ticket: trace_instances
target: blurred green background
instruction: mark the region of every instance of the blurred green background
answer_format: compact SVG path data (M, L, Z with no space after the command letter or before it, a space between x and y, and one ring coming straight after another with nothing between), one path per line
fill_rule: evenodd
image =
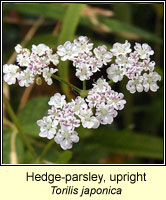
M51 87L44 83L40 86L34 85L30 89L20 88L17 84L9 87L4 84L4 92L10 101L12 107L18 118L21 127L27 135L29 140L38 156L34 157L28 150L10 118L7 113L4 106L3 150L3 163L28 163L60 164L65 163L78 164L163 164L163 94L163 66L164 62L163 47L163 3L142 3L86 4L38 3L3 3L3 64L8 63L12 63L15 61L14 48L20 42L28 48L33 44L38 44L43 43L56 50L57 45L62 44L69 39L71 41L79 35L88 36L95 45L100 45L105 44L109 48L116 42L123 42L127 39L133 46L135 42L148 43L156 53L152 58L156 63L156 71L162 76L162 80L159 84L160 88L156 93L151 92L145 93L137 93L133 95L128 92L125 87L127 79L112 86L116 91L124 93L127 103L123 111L120 111L112 124L105 126L101 126L96 130L91 130L79 128L78 132L80 137L79 143L73 145L72 150L63 151L56 143L49 143L49 140L38 137L39 128L36 124L37 120L42 118L46 114L48 107L47 101L54 93L58 92L65 93L69 99L76 97L76 94L68 88L56 81ZM69 62L59 64L59 75L81 88L82 84L75 76L75 70ZM89 89L91 85L98 78L102 76L106 78L106 67L104 67L102 73L96 73L87 83Z

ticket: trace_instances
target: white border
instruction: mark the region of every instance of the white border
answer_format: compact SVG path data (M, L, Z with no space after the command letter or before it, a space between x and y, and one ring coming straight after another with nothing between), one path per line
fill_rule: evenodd
M164 143L163 141L164 147L164 164L2 164L2 148L3 144L2 143L3 125L3 111L3 99L2 95L3 89L3 82L2 73L3 75L2 68L3 65L2 60L2 51L3 53L2 44L2 13L3 15L2 4L5 3L104 3L102 4L107 3L164 3L164 56L165 54L165 1L1 1L1 156L0 165L3 166L165 166L165 122L164 125ZM164 123L165 121L165 56L164 58Z

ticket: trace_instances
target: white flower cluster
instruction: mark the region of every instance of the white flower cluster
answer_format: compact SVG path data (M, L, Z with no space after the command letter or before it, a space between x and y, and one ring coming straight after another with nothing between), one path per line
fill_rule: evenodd
M145 91L146 92L150 90L154 92L158 89L157 81L160 81L161 79L160 75L154 71L155 62L150 60L150 56L154 54L154 52L148 44L142 44L136 43L134 47L134 51L132 53L131 44L127 41L123 44L119 43L115 43L112 49L108 50L105 45L99 46L93 49L93 43L89 43L89 39L85 36L80 36L79 38L74 40L73 43L69 41L65 42L64 44L57 47L57 53L53 54L53 51L47 46L43 44L36 45L32 45L32 52L25 48L22 48L21 45L17 45L15 49L18 54L16 60L20 66L10 64L10 65L5 64L3 67L3 71L5 75L4 80L10 85L16 83L16 80L18 80L19 85L27 87L38 77L42 75L46 82L50 85L52 84L52 80L51 75L59 70L56 68L48 68L51 62L56 66L59 62L59 56L62 61L69 60L73 62L73 65L76 69L76 76L82 81L89 80L92 75L103 67L103 65L107 65L111 61L113 56L115 56L115 62L111 64L110 68L107 68L108 78L114 82L117 82L122 80L124 76L127 76L129 79L128 83L126 87L132 93ZM19 66L23 67L22 71Z
M129 80L126 87L132 93L145 91L146 92L150 90L154 92L158 89L157 81L161 81L161 76L156 72L154 70L155 62L150 60L150 56L154 54L154 52L148 44L135 44L133 53L131 48L131 44L127 41L123 44L115 43L109 51L104 44L93 49L93 43L89 43L89 39L85 36L81 36L72 42L68 41L57 47L57 52L53 54L53 51L47 46L43 44L33 45L31 51L18 45L15 48L17 55L16 60L19 65L7 64L3 65L4 79L9 85L15 84L17 79L19 84L19 85L27 87L36 80L42 76L49 86L52 84L52 75L59 69L50 67L50 64L58 65L60 58L62 62L67 60L71 61L76 69L76 76L82 81L89 80L92 75L106 65L113 59L115 60L107 70L108 78L114 82L121 81L125 75ZM63 150L71 149L73 143L77 143L79 139L78 133L74 130L82 125L85 129L97 128L101 125L111 124L118 113L117 111L123 109L126 102L124 99L124 95L113 90L105 79L99 78L96 83L93 84L93 88L89 90L86 98L78 97L70 102L66 103L65 96L58 93L51 97L48 103L51 107L48 111L48 115L37 121L38 126L40 126L40 136L50 139L54 139L56 143L60 145ZM78 88L79 91L82 91Z
M108 69L107 67L108 78L114 82L117 82L122 80L125 74L129 79L128 83L127 83L126 87L130 92L131 93L135 93L136 91L140 92L144 91L147 92L150 90L154 92L156 92L159 87L158 88L157 81L161 81L161 76L156 72L154 72L154 70L155 62L150 60L150 56L154 54L154 52L149 45L145 43L143 44L136 43L134 47L134 51L130 48L130 44L127 40L124 44L116 43L114 44L112 49L110 50L115 57L115 63L111 64L111 65Z
M113 122L113 118L117 116L117 110L122 110L126 102L123 98L123 93L118 93L111 89L109 85L106 80L99 78L93 87L89 92L87 98L85 99L79 96L74 100L68 103L65 101L65 96L57 93L52 97L48 103L51 107L48 111L48 115L42 119L37 121L37 123L40 127L40 137L46 137L50 139L54 138L55 142L60 145L62 149L66 150L72 148L72 144L79 141L78 133L74 130L81 125L85 128L98 128L100 124L110 124Z
M93 43L89 43L88 44L89 40L86 36L81 36L77 39L75 39L73 43L72 43L68 41L63 44L65 45L59 45L57 48L57 53L61 58L62 62L63 61L69 60L73 62L73 65L76 69L76 75L81 81L88 80L89 80L91 76L102 68L103 64L107 66L107 63L111 61L112 55L111 51L107 51L107 47L105 45L99 46L98 47L93 49L92 53Z
M57 47L57 51L54 55L52 50L47 46L43 44L36 45L32 45L32 52L25 48L22 48L19 44L14 48L18 54L16 60L19 66L11 65L4 65L4 69L3 72L5 73L4 80L10 85L15 84L17 79L20 86L28 87L32 83L33 83L36 77L42 75L49 86L53 83L51 78L52 74L56 72L58 68L50 68L48 67L51 61L56 66L59 62L59 56L62 61L69 60L73 62L73 65L76 69L76 76L82 81L89 80L92 75L105 65L111 61L112 55L111 51L107 51L107 46L103 45L93 49L93 43L89 43L88 37L84 36L80 36L79 38L74 40L72 44L70 41L65 42L64 44ZM18 66L27 68L23 70Z
M15 48L15 50L17 54L16 60L18 64L19 65L8 64L10 65L6 64L3 66L4 77L5 83L6 81L9 85L17 83L16 82L17 79L19 81L18 82L21 87L26 86L24 87L29 87L35 80L35 78L39 77L42 75L48 85L52 85L52 77L51 79L52 74L58 71L58 69L53 68L49 68L49 66L51 62L56 66L59 62L58 55L53 53L52 49L51 49L47 46L43 44L36 45L32 45L32 49L31 53L27 48L22 48L22 46L18 44Z

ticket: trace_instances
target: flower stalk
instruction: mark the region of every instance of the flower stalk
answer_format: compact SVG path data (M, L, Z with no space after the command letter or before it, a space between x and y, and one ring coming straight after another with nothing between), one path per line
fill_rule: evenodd
M55 143L54 140L50 140L46 146L44 148L40 156L36 159L36 163L41 163L47 153L54 143Z
M86 80L84 80L83 83L83 90L86 90Z
M28 137L26 135L23 131L22 128L19 123L18 119L13 110L8 100L4 94L3 95L3 102L4 102L8 113L11 119L14 123L24 142L29 151L32 153L33 157L35 157L36 159L37 155L34 149L29 141Z
M80 89L74 85L66 81L60 77L54 74L52 74L52 78L53 78L61 82L62 82L67 85L78 93L80 94L81 93L81 89Z

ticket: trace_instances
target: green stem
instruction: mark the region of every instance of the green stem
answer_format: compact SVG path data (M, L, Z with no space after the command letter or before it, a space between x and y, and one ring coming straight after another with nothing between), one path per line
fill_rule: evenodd
M36 159L37 155L35 151L29 141L29 140L26 135L23 131L20 125L16 115L15 114L8 100L4 94L3 95L3 99L8 113L10 117L14 123L18 130L25 144L29 150Z
M83 83L83 90L86 90L86 80L84 80Z
M81 90L80 95L83 99L84 98L88 96L88 94L89 90Z
M66 81L60 77L54 74L52 74L52 77L57 80L61 82L62 82L67 85L74 90L80 94L81 90L81 89L78 88L72 84Z
M39 163L37 164L41 163L41 162L51 147L55 142L54 143L54 139L50 140L44 148L40 156L37 158L36 163Z

